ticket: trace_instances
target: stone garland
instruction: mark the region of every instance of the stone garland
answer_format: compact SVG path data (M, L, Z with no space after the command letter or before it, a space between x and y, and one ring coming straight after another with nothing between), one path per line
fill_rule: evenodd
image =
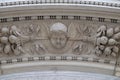
M87 41L94 43L95 47L95 54L98 56L106 56L104 57L110 56L117 57L119 52L119 48L120 42L119 43L120 37L120 29L119 27L111 28L106 27L108 26L103 25L99 27L97 31L95 37L93 34L91 37L87 36L83 36L81 40L80 38L79 41L85 41L89 42ZM37 36L37 38L33 36L29 35L31 36L26 36L21 33L20 29L19 29L14 25L9 28L5 27L3 27L1 28L0 43L1 43L0 46L0 52L6 55L10 55L12 54L18 56L16 55L26 54L26 52L24 48L23 50L23 45L27 42L32 40L39 39ZM54 23L50 30L49 38L50 42L50 43L53 47L54 48L57 50L61 50L65 48L67 44L68 41L67 28L64 24L57 22L59 23ZM44 45L39 44L35 44L34 49L35 47L36 53L37 51L39 52L41 48L42 51L46 51ZM36 32L38 31L39 33L40 28L38 25L37 30L32 30ZM31 29L35 28L33 27L33 25Z
M120 42L119 43L120 37L120 28L119 27L113 28L107 28L107 27L103 25L103 26L100 27L97 32L96 39L97 39L96 42L96 52L95 50L96 55L100 56L103 55L107 56L112 55L114 57L116 57L118 55Z

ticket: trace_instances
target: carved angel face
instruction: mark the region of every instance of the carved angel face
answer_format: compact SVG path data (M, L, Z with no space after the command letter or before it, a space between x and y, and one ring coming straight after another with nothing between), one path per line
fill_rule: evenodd
M60 31L56 31L58 32L52 32L50 37L50 41L53 47L59 49L64 48L67 42L67 36L64 32Z

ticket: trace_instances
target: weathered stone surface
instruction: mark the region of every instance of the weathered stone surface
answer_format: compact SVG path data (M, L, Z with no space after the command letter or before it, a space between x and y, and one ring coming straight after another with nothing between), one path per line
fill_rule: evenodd
M70 55L87 56L95 58L98 57L112 58L113 60L118 54L119 48L119 39L115 39L114 36L114 35L119 37L119 31L116 32L112 30L114 30L120 27L116 27L117 25L118 24L114 25L106 24L106 26L100 23L100 24L92 22L87 23L84 21L74 21L70 20L64 21L55 21L44 20L40 21L37 21L31 24L32 21L23 21L15 23L12 26L10 23L6 23L3 25L1 25L1 38L0 36L1 42L1 57L7 57L4 55L10 56L10 57L14 56L39 55Z
M46 72L32 72L24 73L16 74L12 74L4 76L2 76L1 75L0 80L17 80L15 79L20 80L49 80L47 79L52 80L104 80L108 79L113 80L119 80L119 78L111 76L98 74L87 73L77 72L67 72L53 71L50 71Z

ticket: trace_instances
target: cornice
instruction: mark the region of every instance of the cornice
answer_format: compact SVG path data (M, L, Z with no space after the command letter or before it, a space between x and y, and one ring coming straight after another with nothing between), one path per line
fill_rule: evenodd
M119 12L120 14L120 9L118 6L117 8L115 7L104 6L96 5L91 5L86 3L84 4L65 3L63 3L65 4L56 2L54 3L48 3L46 0L46 2L39 4L27 4L17 5L5 6L1 6L0 9L0 18L14 17L17 16L17 17L21 16L25 16L38 15L38 16L41 15L45 14L46 15L61 15L61 14L65 15L69 15L84 16L96 17L109 18L116 19L120 19L119 15L120 16ZM33 2L35 2L34 0Z
M0 6L11 6L20 5L18 6L23 5L30 4L28 5L33 4L78 4L87 5L100 6L105 6L108 7L106 6L111 7L118 7L119 9L120 5L120 1L116 1L110 0L106 1L108 0L104 1L106 0L99 0L101 1L95 0L90 1L92 0L26 0L24 1L2 1L0 2Z

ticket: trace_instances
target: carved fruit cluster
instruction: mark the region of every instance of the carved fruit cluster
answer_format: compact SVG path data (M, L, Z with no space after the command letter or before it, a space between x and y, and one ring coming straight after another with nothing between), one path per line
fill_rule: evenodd
M100 56L104 55L105 56L111 56L116 57L119 51L119 47L120 33L120 28L119 27L113 28L111 28L107 29L107 27L103 25L103 26L100 27L97 32L97 34L96 38L97 36L96 41L96 47L95 51L96 55Z
M15 33L14 30L16 27L17 26L12 26L11 29L7 28L8 27L3 27L1 30L1 35L0 39L1 45L3 47L0 47L4 49L0 49L4 52L2 53L9 54L11 53L9 52L14 52L14 51L17 46L16 42L17 43L18 42L18 38L17 37L14 33Z

